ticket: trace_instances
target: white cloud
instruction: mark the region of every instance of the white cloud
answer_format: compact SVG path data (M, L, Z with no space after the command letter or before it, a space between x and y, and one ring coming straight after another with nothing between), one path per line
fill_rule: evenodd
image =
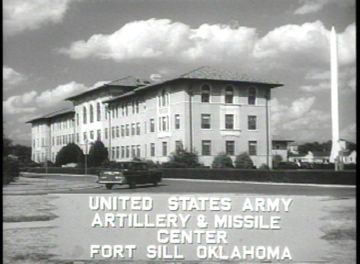
M281 26L269 32L256 43L254 50L254 56L259 59L275 61L277 65L281 65L286 69L289 65L306 66L321 66L328 65L330 58L329 41L330 35L330 31L326 29L321 21L317 21L312 23L305 23L301 25L287 25ZM338 56L340 65L346 65L354 63L356 59L355 38L355 24L351 24L341 33L337 35L338 41Z
M243 59L247 57L252 51L253 46L256 39L256 33L254 28L240 27L235 28L230 25L222 25L218 24L214 25L204 24L197 28L193 28L181 22L173 22L168 19L150 19L148 20L136 21L125 24L122 28L109 35L97 34L92 36L87 40L80 40L73 43L67 48L60 49L60 52L68 54L71 58L78 59L92 57L104 59L112 59L116 61L121 61L133 59L146 59L155 58L157 59L192 60L202 59L221 60L225 57L229 57L236 56Z
M294 12L294 14L299 15L303 15L313 13L315 13L321 10L327 5L332 3L336 3L339 6L345 6L354 5L354 1L352 0L343 0L339 1L335 0L300 0L301 6L297 8Z
M3 4L3 13L4 31L5 35L13 35L17 34L26 30L34 30L40 28L40 27L49 23L57 23L61 22L67 10L69 5L73 0L5 0Z
M305 84L300 87L301 90L309 92L315 92L328 90L330 91L331 84L330 81L330 71L311 71L305 75L304 79L310 83ZM338 79L339 83L338 84L340 92L345 93L350 91L355 92L356 88L356 70L354 65L350 67L343 67L339 73Z
M56 88L39 93L35 91L31 91L21 95L12 96L6 99L3 103L3 109L5 113L9 114L28 113L32 113L41 108L53 107L60 103L62 103L65 98L80 92L84 91L88 88L84 85L73 81L69 83L57 86Z
M315 97L313 96L311 97L302 97L293 101L290 105L281 104L276 98L272 100L272 106L271 111L272 115L271 118L273 130L275 134L287 135L288 138L295 138L298 140L306 140L318 132L317 136L319 136L319 131L330 125L330 114L314 109Z
M212 25L206 24L200 25L197 29L180 22L173 22L168 19L150 19L139 21L130 22L111 34L94 34L87 40L81 40L74 42L67 48L60 48L59 52L67 54L73 59L96 58L113 60L119 62L135 59L152 59L202 63L224 61L245 65L250 63L255 69L258 64L269 66L279 66L288 69L292 66L297 68L320 67L329 62L329 41L330 31L326 29L321 21L299 25L286 25L275 28L262 37L258 36L256 29L252 28L217 24ZM355 63L355 24L351 24L342 33L338 34L339 46L339 62L342 65Z
M5 85L16 85L20 83L26 79L26 77L22 74L16 71L12 68L4 65L3 68L3 81Z
M347 140L354 142L356 142L356 123L352 123L340 131L340 137Z
M293 12L295 13L293 14L302 15L310 13L314 13L320 11L325 5L331 3L329 2L333 2L333 0L301 0L299 1L303 4Z

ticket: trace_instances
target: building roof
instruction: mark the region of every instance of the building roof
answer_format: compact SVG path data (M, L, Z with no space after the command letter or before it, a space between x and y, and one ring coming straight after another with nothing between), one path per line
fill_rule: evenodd
M292 143L290 142L295 142L295 141L290 139L286 139L278 135L272 135L272 141L276 141L287 142Z
M127 76L122 78L121 78L104 84L87 90L79 94L67 98L64 100L72 100L85 95L91 93L95 91L99 91L109 87L131 87L136 88L142 86L149 85L150 83L149 81L140 79L133 76Z
M248 75L244 73L233 72L233 71L206 66L202 66L187 73L180 75L179 78L186 79L214 80L230 81L241 82L258 83L271 84L275 84L278 86L283 86L277 82L269 82L259 78L252 78Z
M138 87L134 89L134 93L144 90L157 86L172 82L178 80L182 80L186 79L191 80L202 80L223 81L227 81L243 83L251 83L267 85L271 88L279 87L284 85L277 82L268 82L261 79L255 78L251 78L245 74L241 74L234 72L222 69L218 69L213 67L207 66L203 66L186 73L182 74L178 76L158 82ZM118 99L126 97L127 96L121 95L105 101L108 102L112 102ZM129 96L135 94L133 93L126 95Z
M51 113L38 117L32 119L26 122L27 123L33 123L39 121L43 121L47 120L64 115L70 114L75 112L74 108L67 108L65 109L61 109Z

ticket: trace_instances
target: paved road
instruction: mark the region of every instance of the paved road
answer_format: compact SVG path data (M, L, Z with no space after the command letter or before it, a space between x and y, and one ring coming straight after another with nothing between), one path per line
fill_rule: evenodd
M127 185L121 186L114 186L112 190L106 190L102 184L97 188L67 191L67 193L140 193L150 192L151 193L231 193L254 194L279 195L295 195L318 196L331 196L339 198L348 198L355 197L357 188L348 186L344 187L324 186L284 184L251 183L241 182L202 181L200 180L182 180L164 179L159 186L155 187L151 185L140 185L135 189L129 189ZM65 178L70 181L75 180L77 181L82 180L85 182L96 182L96 177L90 176L81 176L77 177L71 176L54 176L53 179L59 179L64 180Z

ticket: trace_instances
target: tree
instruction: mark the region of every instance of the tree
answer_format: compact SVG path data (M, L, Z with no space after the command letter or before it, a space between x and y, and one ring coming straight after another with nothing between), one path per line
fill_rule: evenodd
M98 140L94 142L90 148L88 159L89 164L91 164L91 166L97 167L101 165L108 157L108 150L100 140Z
M175 153L172 153L170 157L170 161L167 162L163 164L164 167L181 168L194 168L202 166L199 162L198 155L196 152L190 152L185 149L181 148L178 148Z
M281 156L277 154L272 157L273 168L277 168L280 162L282 162L283 158L282 160L282 156Z
M59 166L70 163L83 163L84 159L84 155L82 150L77 144L73 143L69 143L69 144L63 147L58 153L56 157L56 165Z
M223 153L219 153L214 159L212 163L212 167L215 168L234 168L232 160L227 154L222 152Z
M244 152L236 156L235 165L236 168L247 169L252 169L254 166L253 162L250 157L246 152Z

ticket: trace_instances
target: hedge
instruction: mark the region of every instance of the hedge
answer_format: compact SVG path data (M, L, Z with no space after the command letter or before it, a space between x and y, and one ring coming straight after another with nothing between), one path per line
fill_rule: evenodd
M242 169L218 169L196 168L162 168L163 178L201 179L222 180L250 181L267 182L299 183L335 184L339 184L352 185L356 184L356 171L354 170L335 171L331 170L266 170ZM48 173L80 174L84 174L84 168L68 168L48 167ZM37 173L45 173L45 168L27 168L21 171ZM102 168L88 168L87 173L97 175Z
M47 170L48 173L70 174L85 174L85 168L80 168L64 167L48 167ZM41 173L46 173L46 168L44 167L35 167L37 168L31 167L27 167L21 169L22 172ZM87 168L87 174L95 174L97 175L101 169L102 168Z
M19 176L19 164L18 160L8 157L3 157L3 185L9 184L11 182L15 180L15 178Z
M343 171L317 170L264 170L242 169L205 169L201 168L187 169L166 169L162 169L164 178L173 178L196 179L227 180L246 181L269 182L296 183L306 183L329 184L335 184L356 185L356 171L345 170Z

